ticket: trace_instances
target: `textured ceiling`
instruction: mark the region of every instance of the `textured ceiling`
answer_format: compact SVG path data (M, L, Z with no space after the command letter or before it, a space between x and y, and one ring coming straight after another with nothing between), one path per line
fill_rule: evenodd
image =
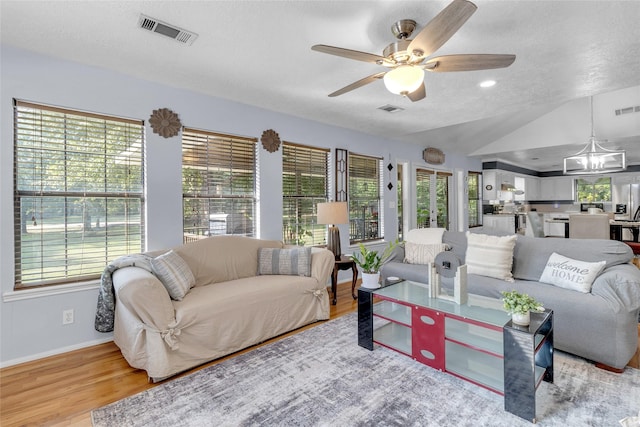
M518 58L511 67L497 70L425 74L427 98L415 103L386 91L381 80L333 99L326 94L383 69L378 66L311 51L313 44L327 44L378 54L394 39L389 27L398 19L409 18L418 22L417 32L450 1L44 1L0 1L2 43L105 68L170 85L347 128L465 154L485 152L488 145L560 105L576 99L640 85L640 1L475 1L479 9L436 54L479 53L515 54ZM137 28L138 17L142 13L199 34L191 47ZM515 157L529 158L525 151L502 153L501 158L515 161ZM392 115L377 108L389 104L405 109ZM483 90L477 84L486 79L497 79L497 86ZM638 139L619 142L638 148ZM494 149L495 154L509 150Z

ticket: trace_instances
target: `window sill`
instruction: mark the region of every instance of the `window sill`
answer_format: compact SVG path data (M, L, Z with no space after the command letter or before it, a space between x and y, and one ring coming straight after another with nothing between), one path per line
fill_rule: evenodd
M377 246L383 244L387 244L387 242L383 239L377 239L375 240L370 240L353 244L350 244L348 248L350 250L358 251L360 243L361 243L366 247Z
M51 296L97 289L99 288L99 281L90 281L86 282L83 282L35 288L31 289L28 288L6 292L2 294L2 298L3 302L11 302Z

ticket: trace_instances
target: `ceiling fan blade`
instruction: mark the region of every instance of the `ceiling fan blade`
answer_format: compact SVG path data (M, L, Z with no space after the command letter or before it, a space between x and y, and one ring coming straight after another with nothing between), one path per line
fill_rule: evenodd
M335 97L343 94L373 82L382 78L386 73L386 72L382 72L368 76L353 83L328 95L330 97Z
M445 42L449 40L477 9L476 5L466 0L454 0L434 18L416 35L407 48L407 52L422 51L422 57L427 57L440 48Z
M315 45L311 47L312 50L320 52L334 55L356 60L382 65L387 59L381 56L364 52L342 48L325 45Z
M508 54L462 54L458 55L447 55L433 58L427 61L424 65L424 69L429 71L436 72L469 71L502 68L510 66L515 60L516 56Z
M422 83L418 89L406 96L413 102L415 102L425 98L426 96L426 91L424 82L422 82Z

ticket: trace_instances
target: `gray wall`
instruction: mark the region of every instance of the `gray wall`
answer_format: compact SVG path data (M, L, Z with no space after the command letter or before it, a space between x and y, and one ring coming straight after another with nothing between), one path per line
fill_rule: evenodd
M427 140L421 147L322 124L127 76L122 74L44 56L2 45L0 53L1 66L0 125L1 131L0 160L0 281L2 296L0 307L0 366L5 366L110 340L113 336L96 332L93 326L97 295L97 282L35 292L25 291L14 292L14 254L12 181L13 167L13 119L12 98L145 120L147 144L147 250L160 249L180 244L182 239L181 152L180 136L165 139L153 133L147 122L153 109L168 108L178 113L184 126L259 138L265 129L275 129L285 141L328 148L345 148L362 154L383 155L386 163L398 159L421 163L422 150L429 145ZM261 238L281 239L281 150L271 154L261 148L259 154L261 187L259 197ZM447 162L441 167L445 170L481 170L480 162L463 157L447 154ZM388 203L395 200L395 190L385 192L385 226L387 240L395 239L396 215ZM62 310L75 309L75 323L62 326ZM342 234L344 251L349 252L346 226ZM395 184L395 173L391 173L391 181Z

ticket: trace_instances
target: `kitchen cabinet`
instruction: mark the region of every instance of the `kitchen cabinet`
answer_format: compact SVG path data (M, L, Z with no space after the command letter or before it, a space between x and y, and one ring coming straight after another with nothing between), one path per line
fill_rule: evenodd
M572 177L556 177L540 178L540 185L539 200L547 200L551 201L562 200L574 200L574 181Z
M497 173L495 170L487 170L483 172L483 199L486 203L491 200L496 200L498 199L497 195L499 190L496 177Z
M525 180L525 185L524 192L525 190L524 200L539 200L539 179L536 177L532 177L528 176L524 178Z
M561 223L550 223L546 220L556 218L568 219L569 218L568 214L560 213L546 213L543 215L544 223L544 232L545 236L560 237L565 237L565 224Z
M483 230L487 231L503 233L512 234L516 232L515 225L515 214L499 214L497 215L483 215Z

